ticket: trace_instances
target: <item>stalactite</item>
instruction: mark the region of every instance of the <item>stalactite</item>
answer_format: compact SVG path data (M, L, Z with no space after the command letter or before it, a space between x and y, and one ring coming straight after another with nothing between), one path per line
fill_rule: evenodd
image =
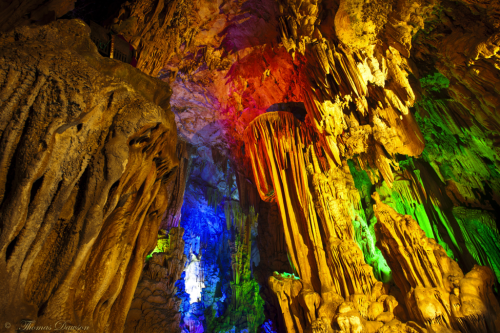
M256 213L254 206L250 206L249 211L249 216L248 214L249 222L251 230L256 230L258 221L258 217L259 215L260 214Z
M443 182L447 182L447 190L457 206L466 203L475 207L490 209L492 206L484 205L475 193L478 189L483 195L487 192L483 186L486 180L491 189L494 201L500 202L499 156L490 137L487 134L487 129L476 120L465 124L464 120L470 112L459 103L448 98L434 99L427 97L416 103L417 113L416 118L428 143L423 153L423 158L429 161ZM422 85L430 92L439 92L446 96L446 90L449 86L449 80L440 74L435 74L421 79Z
M499 328L499 321L500 307L492 289L495 278L493 273L489 268L482 266L475 266L472 271L464 275L457 263L449 258L443 248L432 239L428 238L415 220L408 215L402 216L380 201L380 196L376 193L372 196L376 202L374 210L378 220L375 230L377 235L378 244L393 271L394 281L404 294L407 307L410 311L412 319L417 321L428 329L434 331L446 329L455 329L464 332L496 332Z
M465 244L470 253L479 264L490 267L495 274L498 281L500 281L500 234L497 228L494 218L490 212L473 209L469 209L464 207L454 207L453 214L456 218L466 242Z
M319 38L305 47L305 55L307 59L306 78L304 85L305 104L308 115L317 132L325 135L324 141L339 166L342 159L354 157L354 154L361 154L357 157L366 161L361 164L369 166L382 176L390 187L393 180L391 166L397 171L397 163L394 158L394 153L418 156L424 148L424 140L409 109L414 104L415 96L410 86L405 68L409 67L405 58L401 58L398 51L390 47L386 50L379 46L375 46L370 55L364 52L355 53L340 44L336 45L324 38ZM384 88L386 78L378 74L384 69L377 59L382 55L387 63L386 71L395 79ZM370 125L360 126L359 120ZM371 65L360 66L360 61ZM369 85L372 81L377 85Z
M222 199L222 195L220 191L216 188L208 187L206 191L206 193L205 197L207 201L207 205L213 209L216 214L217 210L217 209Z
M229 201L225 201L224 204L224 211L226 223L227 230L230 230L232 224L231 213L231 202Z
M329 326L334 315L340 305L349 300L354 301L355 307L354 311L360 311L362 318L366 317L364 307L369 305L375 295L385 294L383 285L375 280L371 267L364 262L363 254L354 239L354 232L351 220L360 206L350 203L361 201L347 164L337 167L332 154L319 144L323 139L305 124L300 124L291 114L276 112L263 115L254 120L246 130L247 140L246 144L251 160L255 178L262 200L277 201L282 218L292 266L296 267L300 282L289 276L276 274L269 279L270 286L277 294L284 313L295 313L301 321L294 321L289 317L284 317L288 329L301 331L310 326L325 321ZM289 308L288 303L300 304L304 306ZM298 315L299 311L305 311L306 317ZM342 322L345 317L341 314L337 322ZM270 189L274 190L270 196ZM322 315L317 317L316 312Z

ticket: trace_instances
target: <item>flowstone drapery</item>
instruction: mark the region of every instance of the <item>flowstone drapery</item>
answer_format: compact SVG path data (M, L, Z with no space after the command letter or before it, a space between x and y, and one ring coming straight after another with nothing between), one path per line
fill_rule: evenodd
M410 318L424 325L431 332L441 332L447 329L463 332L497 332L500 328L500 308L498 301L493 293L493 286L495 279L493 272L488 267L476 266L468 273L464 275L457 263L448 257L445 251L434 239L428 238L418 224L411 216L399 214L381 201L379 196L376 192L373 197L376 202L374 209L378 221L375 229L380 248L393 272L394 281L403 293Z
M163 213L167 208L170 195L167 189L179 164L176 154L177 133L169 102L171 91L167 84L147 76L127 64L101 57L89 36L90 28L78 20L66 20L39 27L24 27L0 36L1 129L0 218L0 289L3 296L0 300L0 319L11 324L6 330L13 332L20 328L22 320L30 320L43 327L53 326L63 319L67 325L85 327L87 332L115 332L123 329L146 256L154 248Z
M353 204L361 201L347 164L337 166L331 153L319 144L322 139L308 124L299 122L291 113L273 112L257 117L246 130L247 140L245 148L250 157L258 190L263 200L277 203L282 217L286 242L292 264L299 276L275 273L269 280L269 286L277 294L288 332L328 332L336 328L344 332L387 332L394 329L411 332L439 331L446 328L469 332L496 332L495 320L499 307L491 288L496 278L489 268L476 266L465 278L457 263L448 257L445 250L433 239L429 239L411 216L403 217L381 201L377 192L373 197L377 201L373 211L378 221L375 225L377 244L392 270L396 288L375 280L371 267L365 263L363 253L356 242L353 225L358 207Z
M298 275L294 276L276 274L269 278L269 283L280 301L288 332L302 332L315 326L331 327L332 319L339 325L358 327L362 320L368 320L370 326L382 325L369 320L367 310L371 303L387 292L386 287L375 279L371 267L365 263L362 251L354 240L353 220L355 212L354 202L359 202L359 196L349 172L347 164L337 167L330 152L319 145L322 138L306 124L301 124L291 113L273 112L261 116L252 122L246 131L248 140L246 146L251 159L258 190L263 200L277 202L282 218L289 255ZM351 324L352 310L357 314Z

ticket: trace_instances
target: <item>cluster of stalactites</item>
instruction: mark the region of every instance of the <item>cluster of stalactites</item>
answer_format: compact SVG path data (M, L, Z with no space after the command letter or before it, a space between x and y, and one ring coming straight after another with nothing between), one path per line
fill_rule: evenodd
M313 165L315 169L324 172L336 166L333 152L329 150L329 145L326 144L324 135L319 134L309 126L300 123L291 113L283 112L270 112L262 115L253 120L247 128L245 136L247 141L246 143L249 150L252 163L256 163L253 168L255 176L259 176L255 180L259 194L264 201L271 202L275 202L275 194L269 172L264 172L271 161L271 156L267 153L271 151L275 152L271 155L275 158L276 167L283 170L290 166L297 164L297 167L306 168L297 160L292 160L294 153L307 149ZM305 188L306 183L302 183L301 188ZM258 174L255 174L255 170L259 170ZM304 189L300 193L304 195ZM302 178L301 182L306 182Z
M281 16L278 17L279 27L282 44L291 55L295 58L295 54L296 50L304 56L307 44L322 38L321 34L316 26L319 22L318 17L319 10L320 10L318 1L310 0L301 1L291 0L285 0L283 1L278 1L279 5L279 9Z
M377 183L381 175L390 187L393 181L392 168L399 169L394 157L396 153L416 156L420 154L424 147L424 140L413 117L409 112L409 108L414 105L415 95L407 78L410 67L406 59L397 50L390 46L374 45L365 50L354 50L323 37L319 29L319 8L316 2L305 2L285 1L279 5L282 15L278 18L282 44L294 57L296 49L304 56L307 62L303 91L304 101L309 118L316 131L324 135L324 140L332 154L337 165L341 165L343 160L355 157L362 160L359 164L368 172L373 183Z
M448 257L444 249L432 239L427 237L416 221L411 216L398 214L395 210L380 201L379 196L376 192L373 196L376 202L374 210L378 221L375 228L378 242L383 254L392 270L395 283L403 293L409 313L412 319L423 324L432 331L441 331L445 329L454 329L463 332L497 332L500 328L498 318L500 307L493 293L494 274L489 268L482 266L476 266L465 276L457 263Z
M373 50L381 59L380 63L375 56L349 50L341 45L336 46L328 40L324 39L311 45L307 50L308 59L307 74L308 82L305 83L305 106L311 121L318 132L325 134L325 140L335 157L335 161L340 164L341 160L355 157L361 160L360 165L369 172L372 181L377 182L380 174L390 186L394 180L391 167L397 170L398 165L394 158L395 153L416 156L420 154L424 147L424 140L413 117L409 112L409 108L414 104L415 97L401 67L405 62L395 50L387 50L391 53L387 60L380 56L381 50ZM387 87L383 73L392 74L399 86Z
M226 200L224 203L224 210L227 230L230 230L233 225L235 229L240 230L245 227L247 219L249 219L250 228L255 231L258 219L258 214L253 206L250 206L248 214L244 213L241 207L240 202L234 201L230 201Z
M207 205L213 209L214 209L215 213L216 213L218 205L222 199L222 193L216 188L208 187L207 190L206 197L207 201Z
M351 202L359 202L360 198L346 162L337 167L328 148L324 143L324 137L307 124L298 122L289 112L275 112L262 115L254 120L246 130L246 150L250 157L258 190L263 200L274 201L278 203L284 226L286 240L292 263L303 282L311 289L321 293L334 292L345 297L354 294L368 293L376 281L370 266L365 263L362 253L355 241L352 220L354 216L355 208Z

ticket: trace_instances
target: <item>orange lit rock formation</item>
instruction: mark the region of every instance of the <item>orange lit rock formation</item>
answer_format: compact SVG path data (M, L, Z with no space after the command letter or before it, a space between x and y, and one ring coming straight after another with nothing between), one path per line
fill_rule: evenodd
M177 133L168 102L171 92L167 84L146 76L128 65L101 57L89 37L89 28L82 21L57 21L48 26L19 28L0 37L1 133L0 211L2 231L0 239L0 289L3 296L0 300L0 317L3 322L11 322L10 331L14 332L21 320L34 320L37 326L52 325L63 318L70 324L88 327L87 332L117 332L123 327L146 256L156 245L157 232L169 198L167 187L178 165L176 147Z
M493 291L495 277L491 269L483 266L476 266L468 273L464 275L457 263L448 257L444 249L432 239L427 237L416 221L410 216L399 214L382 202L377 193L373 196L376 202L374 209L378 221L375 230L379 246L392 270L395 283L403 293L410 318L425 326L430 332L439 332L449 330L457 330L461 332L497 332L500 328L500 307Z
M318 320L324 320L329 326L338 307L345 300L363 299L359 303L362 308L370 302L372 294L382 293L383 285L373 277L372 268L365 263L362 253L354 239L353 225L351 221L354 217L355 208L352 202L359 202L359 196L346 165L337 167L332 154L322 147L320 138L308 124L301 124L291 113L273 112L261 116L254 120L246 131L247 141L246 148L251 158L257 187L263 200L277 202L283 222L287 246L291 260L299 277L292 277L276 275L269 279L270 287L278 294L288 331L297 331L301 332ZM296 320L286 315L295 315ZM306 317L300 316L303 310ZM340 321L346 319L341 315Z

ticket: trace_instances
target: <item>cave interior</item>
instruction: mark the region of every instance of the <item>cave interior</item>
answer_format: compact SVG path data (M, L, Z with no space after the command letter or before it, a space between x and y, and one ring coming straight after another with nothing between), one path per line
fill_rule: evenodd
M54 331L108 333L500 333L500 1L493 0L1 0L0 5L0 295L0 332Z

